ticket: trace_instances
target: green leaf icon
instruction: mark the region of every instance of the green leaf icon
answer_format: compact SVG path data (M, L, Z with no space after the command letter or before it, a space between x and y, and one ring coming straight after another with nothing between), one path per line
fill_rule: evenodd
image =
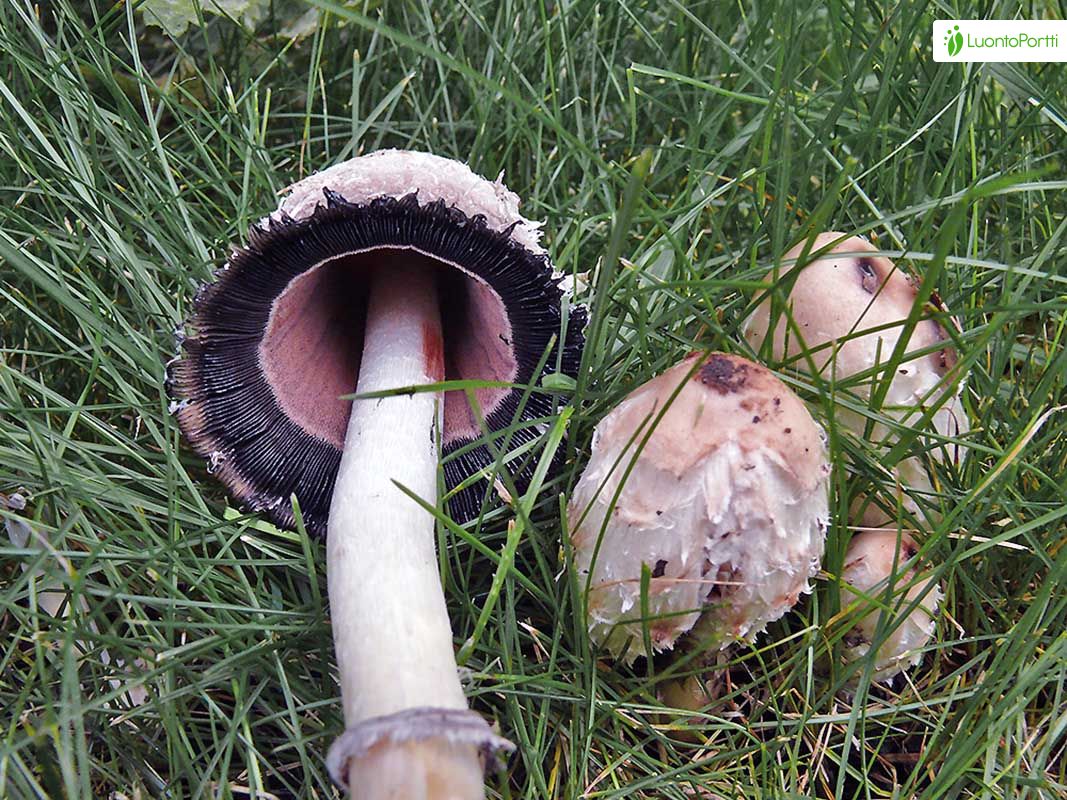
M963 46L963 35L959 30L959 26L957 25L946 35L945 40L947 46L948 56L953 57L959 54Z

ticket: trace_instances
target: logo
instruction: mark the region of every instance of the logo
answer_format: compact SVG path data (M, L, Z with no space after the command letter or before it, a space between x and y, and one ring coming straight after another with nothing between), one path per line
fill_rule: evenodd
M1059 20L934 20L932 28L932 46L934 62L1067 62L1067 21Z
M960 31L959 25L955 25L950 32L946 34L945 39L948 55L953 58L959 54L963 47L964 40L963 35Z

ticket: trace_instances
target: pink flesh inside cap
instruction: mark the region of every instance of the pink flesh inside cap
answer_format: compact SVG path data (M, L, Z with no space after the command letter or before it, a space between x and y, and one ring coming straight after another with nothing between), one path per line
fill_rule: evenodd
M457 265L412 249L378 248L366 251L344 254L320 263L295 277L274 302L259 350L260 364L281 408L295 422L312 435L343 449L351 403L342 397L355 391L362 349L368 280L371 270L387 270L401 260L438 272L444 346L445 380L484 380L514 382L518 368L513 346L511 325L502 298L486 283ZM463 390L445 391L443 443L481 436L481 427ZM478 388L473 391L482 417L489 415L509 392L508 388Z

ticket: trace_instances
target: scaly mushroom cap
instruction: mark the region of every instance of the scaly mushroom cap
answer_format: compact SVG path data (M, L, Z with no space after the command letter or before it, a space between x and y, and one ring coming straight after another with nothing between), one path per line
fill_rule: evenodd
M873 655L876 680L887 681L904 670L919 663L923 655L921 649L930 639L936 627L935 617L943 594L932 578L915 580L918 574L913 560L919 551L915 541L906 534L898 535L897 531L867 531L854 535L847 548L842 576L841 601L842 608L857 601L866 614L845 637L844 657L848 662L867 657L883 613L890 613L892 630ZM896 570L894 586L899 588L887 601L890 610L881 612L867 605L883 599L895 566ZM905 608L925 593L922 602L901 620ZM866 596L861 597L849 587Z
M770 332L773 359L807 370L810 366L803 354L809 350L818 373L827 379L845 379L868 372L887 362L899 342L904 322L914 306L918 291L909 278L864 239L830 231L819 235L807 250L812 253L831 248L808 263L798 263L806 244L797 245L785 255L779 278L788 289L787 309L771 323L772 303L768 297L746 322L744 334L754 349L759 349ZM931 418L935 430L942 435L956 437L970 430L957 389L951 381L939 386L958 360L945 331L936 320L927 318L917 323L907 343L908 354L944 345L919 357L906 357L894 373L882 410L905 423L917 421L927 407L945 400ZM903 483L925 493L933 490L925 469L919 460L910 457L896 466ZM843 411L837 417L858 436L864 436L867 418ZM865 512L863 524L878 525L889 519L871 503ZM870 435L876 444L893 438L891 430L878 424ZM961 457L960 447L936 448L931 451L936 459L943 459L945 449L954 462ZM872 378L852 387L863 398L870 399ZM909 498L905 504L914 514L919 508ZM875 373L873 380L882 381L882 374Z
M642 569L650 570L646 620L654 649L668 649L699 621L721 648L736 639L751 639L795 604L818 569L828 518L828 468L823 435L801 401L767 369L737 356L714 352L705 359L696 353L634 391L596 427L590 460L572 495L567 514L581 578L591 577L588 601L590 634L617 656L625 649L627 661L643 654Z
M442 305L444 352L445 378L537 383L536 366L561 330L562 290L539 240L538 225L518 214L518 198L499 181L488 181L458 162L424 153L388 150L348 160L293 185L275 212L250 231L250 245L233 253L214 281L200 289L182 341L182 352L168 370L178 420L189 441L241 502L285 528L294 527L289 495L297 495L308 531L323 535L351 405L343 396L354 392L360 365L368 275L399 257L437 273ZM478 443L482 428L463 391L445 392L443 442L445 480L450 490L495 462L487 446ZM523 401L523 389L481 388L474 391L489 431L551 414L551 398L535 392ZM584 309L572 309L567 331L546 362L574 377L580 360ZM484 480L447 498L453 516L463 522L478 513ZM536 423L510 431L512 449L539 436ZM520 487L528 471L515 470Z

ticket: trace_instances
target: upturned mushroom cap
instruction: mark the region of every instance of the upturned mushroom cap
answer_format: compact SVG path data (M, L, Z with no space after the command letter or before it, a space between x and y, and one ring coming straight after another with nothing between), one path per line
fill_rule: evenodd
M915 562L919 547L909 535L886 530L860 532L853 537L846 551L844 568L842 572L841 604L843 608L857 602L865 616L846 634L844 654L846 661L855 661L868 656L883 614L889 613L891 631L873 655L875 680L887 681L909 667L917 665L922 659L922 648L930 639L936 627L936 614L943 595L933 577L916 580L918 574ZM899 588L889 597L884 596L895 568L894 586ZM880 611L867 605L884 599L889 609ZM901 619L907 607L925 594L920 604Z
M400 256L438 274L445 342L425 341L444 362L445 380L468 379L535 384L537 364L561 331L563 292L539 240L539 226L518 213L518 198L498 180L485 180L461 163L425 153L390 150L354 158L292 185L278 210L252 229L248 246L234 252L214 280L201 289L182 339L182 351L169 370L175 410L185 436L240 501L282 527L294 527L289 496L297 495L308 531L323 534L351 405L360 366L368 276ZM480 440L481 424L462 391L445 392L443 447L445 484L451 490L496 461ZM535 392L523 400L523 389L479 388L474 393L490 432L551 414L551 398ZM546 362L572 376L577 374L585 310L574 308L566 332ZM479 512L485 481L447 498L453 516L463 522ZM540 433L534 423L509 432L511 449L535 439ZM515 470L520 487L526 473Z
M861 398L870 399L873 382L885 379L875 367L888 362L899 341L904 323L916 302L917 290L909 277L865 240L836 232L821 233L807 249L811 254L830 248L807 263L798 262L805 249L804 242L787 252L777 278L788 288L787 310L772 320L772 304L770 298L761 303L746 323L744 334L754 349L759 349L770 334L772 358L807 371L810 365L804 354L809 351L817 372L825 378L841 380L875 370L873 377L851 387ZM970 429L954 380L944 380L956 364L957 356L944 329L935 319L925 318L916 325L907 343L907 353L892 378L881 410L905 423L918 421L927 407L941 403L932 418L932 426L940 435L957 437ZM911 457L896 466L903 483L921 492L932 492L932 486L922 463ZM866 435L867 418L842 410L836 416L858 436ZM863 524L878 525L889 519L871 503L864 513ZM961 447L932 448L933 457L959 461ZM884 425L876 425L870 435L876 444L893 439L893 433ZM919 507L908 498L905 505L915 514ZM909 355L931 349L922 356Z
M590 634L617 656L625 649L627 661L643 654L642 570L651 573L647 602L649 636L655 650L668 649L700 620L722 648L735 639L751 639L795 604L818 569L828 517L828 468L823 435L801 401L766 368L734 355L714 353L709 356L694 354L634 391L596 426L590 460L567 506L579 574L590 579L588 605Z

